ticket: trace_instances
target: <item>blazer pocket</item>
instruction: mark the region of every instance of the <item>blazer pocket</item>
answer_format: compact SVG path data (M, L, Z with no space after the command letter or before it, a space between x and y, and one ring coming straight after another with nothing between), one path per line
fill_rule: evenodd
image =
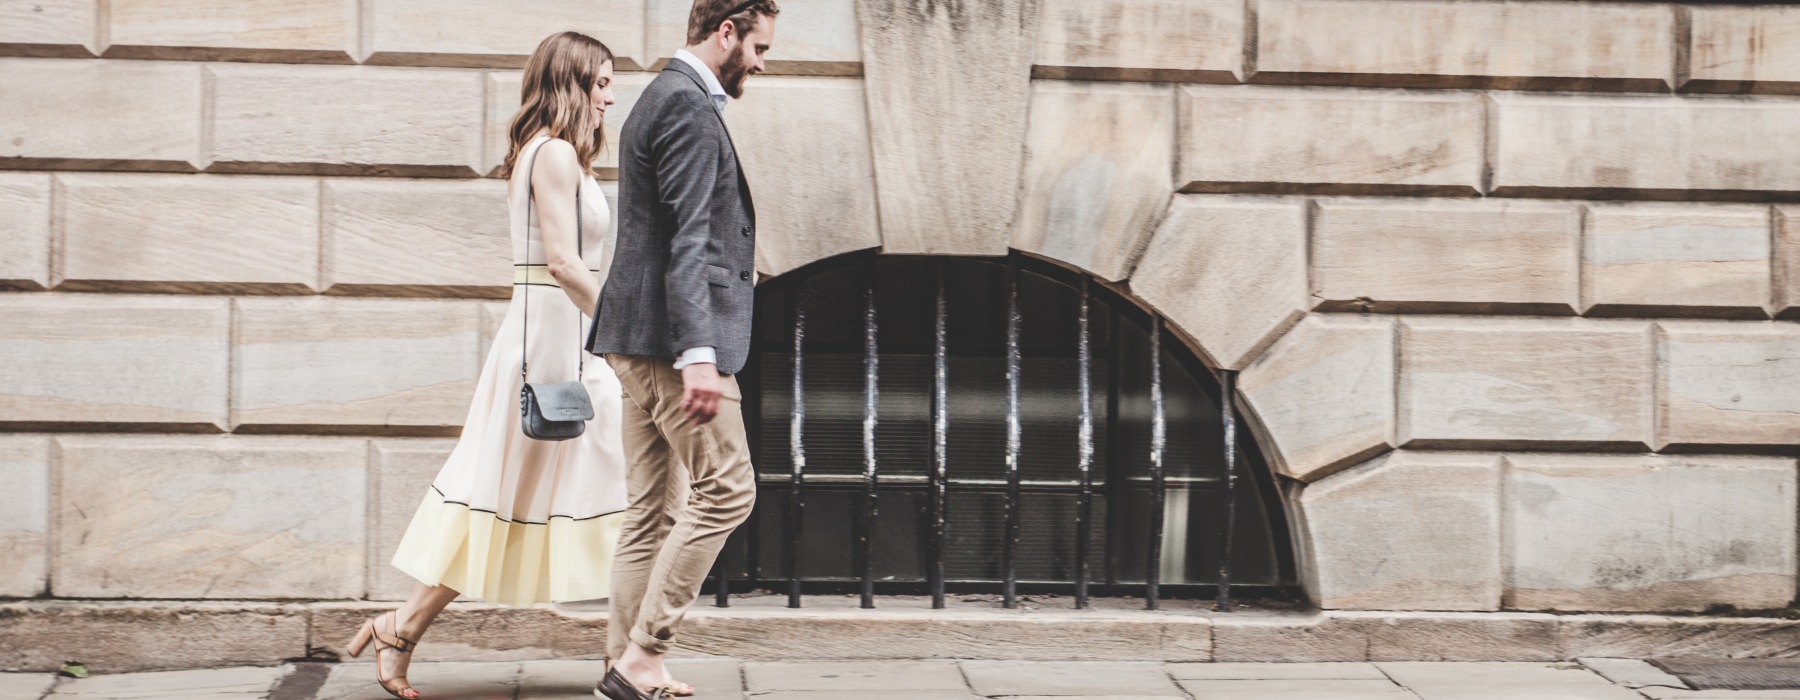
M729 287L732 283L732 274L730 270L726 268L709 264L707 266L707 280L709 284L722 287Z

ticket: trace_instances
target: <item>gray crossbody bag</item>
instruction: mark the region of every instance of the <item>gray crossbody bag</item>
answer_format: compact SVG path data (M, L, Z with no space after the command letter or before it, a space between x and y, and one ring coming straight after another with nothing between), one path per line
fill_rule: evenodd
M531 279L528 271L522 312L521 405L521 428L526 437L542 441L556 441L572 439L583 434L586 422L595 416L591 400L583 382L585 366L582 355L580 324L581 313L577 312L577 356L578 380L553 383L531 383L528 378L529 353L528 344L529 300ZM538 150L534 150L527 171L528 218L527 222L526 263L529 272L530 263L530 234L531 212L535 205L530 181ZM578 258L583 254L580 184L578 179L576 194L576 227L578 242Z

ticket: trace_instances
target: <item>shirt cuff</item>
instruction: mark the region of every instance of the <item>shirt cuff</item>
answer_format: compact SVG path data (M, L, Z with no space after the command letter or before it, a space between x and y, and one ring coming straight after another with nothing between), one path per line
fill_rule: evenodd
M706 346L687 349L674 363L674 368L678 370L693 364L716 364L716 351L714 347Z

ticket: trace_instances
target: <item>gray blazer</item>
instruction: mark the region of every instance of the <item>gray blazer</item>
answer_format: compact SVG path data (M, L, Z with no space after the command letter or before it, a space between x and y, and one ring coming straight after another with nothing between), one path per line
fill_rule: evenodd
M699 75L683 61L673 60L642 92L621 131L619 145L618 231L614 258L599 298L597 318L587 342L590 353L657 356L672 359L690 347L712 346L717 350L717 369L726 375L740 372L748 359L753 307L754 261L754 211L748 186L742 174L730 136Z

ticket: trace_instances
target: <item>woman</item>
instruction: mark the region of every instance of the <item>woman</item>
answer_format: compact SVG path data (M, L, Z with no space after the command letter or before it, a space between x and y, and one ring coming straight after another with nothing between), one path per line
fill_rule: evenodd
M609 595L610 565L626 503L619 382L606 363L581 350L600 290L610 213L589 166L604 147L603 115L615 101L612 90L613 55L599 40L566 31L543 40L525 66L521 107L509 126L511 146L500 174L508 179L514 266L512 303L490 349L459 442L424 497L399 546L392 563L421 583L399 609L369 619L346 647L353 658L375 642L377 680L388 693L407 700L420 697L405 679L412 649L440 611L460 594L508 605L602 598ZM520 426L521 364L527 359L531 382L560 382L582 377L596 413L579 438L554 443L526 438Z

